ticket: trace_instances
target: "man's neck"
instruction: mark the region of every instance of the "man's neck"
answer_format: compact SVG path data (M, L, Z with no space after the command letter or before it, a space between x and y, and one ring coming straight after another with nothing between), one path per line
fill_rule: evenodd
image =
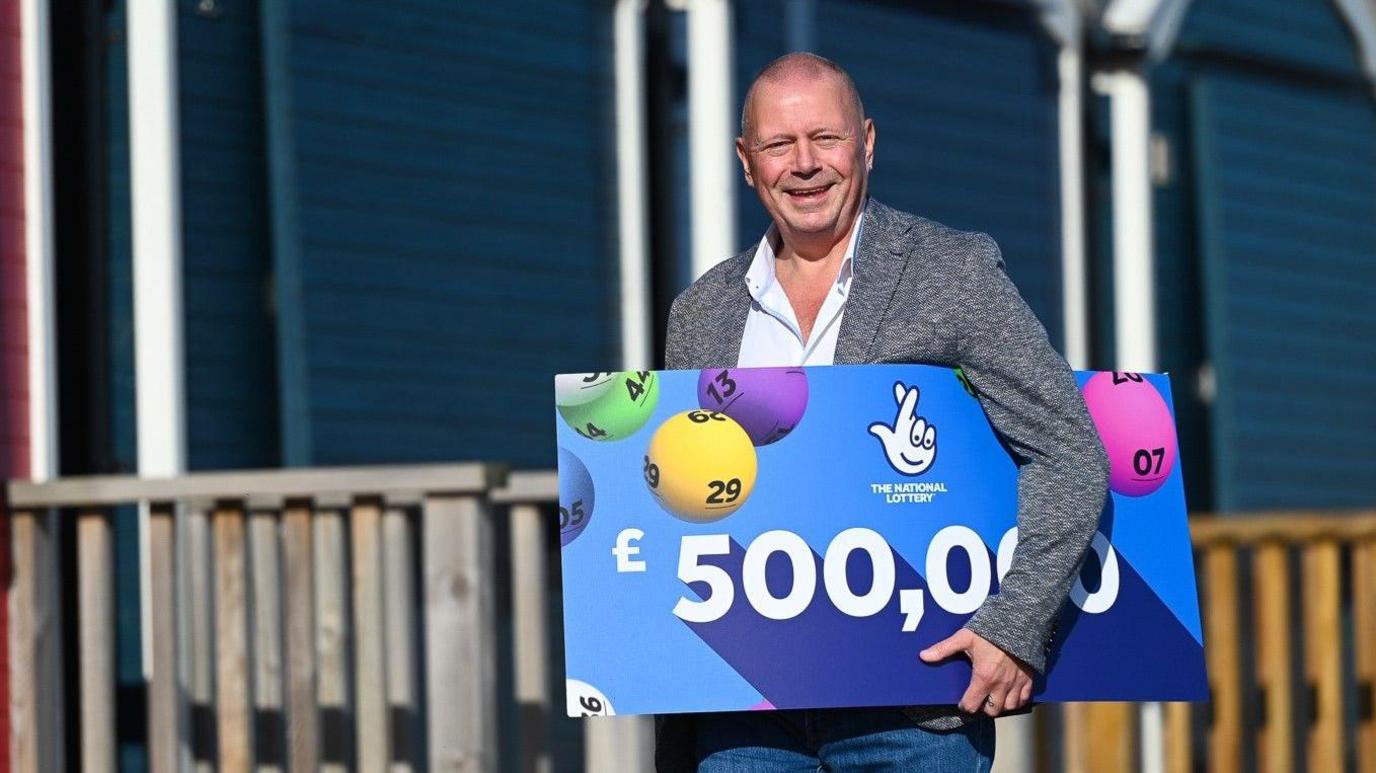
M853 232L858 226L861 214L857 212L848 229L837 238L788 238L780 229L780 247L776 251L776 276L785 281L796 279L806 282L813 280L830 282L834 279L847 252Z

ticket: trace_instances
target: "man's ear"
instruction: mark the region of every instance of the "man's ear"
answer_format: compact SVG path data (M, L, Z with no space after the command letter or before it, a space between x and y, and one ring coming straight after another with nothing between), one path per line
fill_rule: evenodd
M875 125L872 119L866 118L863 124L863 131L865 150L865 159L867 170L873 169L873 162L875 145L876 131Z
M749 164L749 158L743 137L737 137L735 144L735 150L742 167L745 181L747 185L753 188L755 187Z

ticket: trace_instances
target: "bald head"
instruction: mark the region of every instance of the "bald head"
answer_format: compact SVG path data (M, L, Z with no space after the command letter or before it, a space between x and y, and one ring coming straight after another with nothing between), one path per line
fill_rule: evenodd
M851 76L835 62L815 54L804 52L793 52L777 58L770 63L757 75L747 92L743 104L741 116L741 137L750 140L752 133L754 99L762 85L782 83L795 80L812 80L835 79L841 86L853 119L853 126L858 127L864 122L864 109L857 89Z

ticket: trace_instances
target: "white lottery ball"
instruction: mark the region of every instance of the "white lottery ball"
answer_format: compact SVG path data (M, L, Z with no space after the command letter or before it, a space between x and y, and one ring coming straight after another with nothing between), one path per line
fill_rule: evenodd
M555 375L556 405L565 407L583 405L594 401L608 393L616 381L617 372L605 372L601 373L567 374Z
M574 718L593 716L613 716L615 713L610 701L601 691L585 682L571 678L566 680L567 704L567 715Z

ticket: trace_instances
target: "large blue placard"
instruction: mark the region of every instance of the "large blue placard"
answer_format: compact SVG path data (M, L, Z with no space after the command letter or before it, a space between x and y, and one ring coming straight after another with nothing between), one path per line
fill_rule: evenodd
M932 365L877 365L574 374L556 377L566 667L569 715L956 703L970 681L970 663L962 659L929 666L916 653L956 631L999 585L1016 549L1017 469L961 372ZM1197 596L1168 377L1164 375L1084 372L1075 374L1110 458L1111 490L1083 570L1059 615L1045 677L1036 681L1033 700L1203 700L1207 692Z

